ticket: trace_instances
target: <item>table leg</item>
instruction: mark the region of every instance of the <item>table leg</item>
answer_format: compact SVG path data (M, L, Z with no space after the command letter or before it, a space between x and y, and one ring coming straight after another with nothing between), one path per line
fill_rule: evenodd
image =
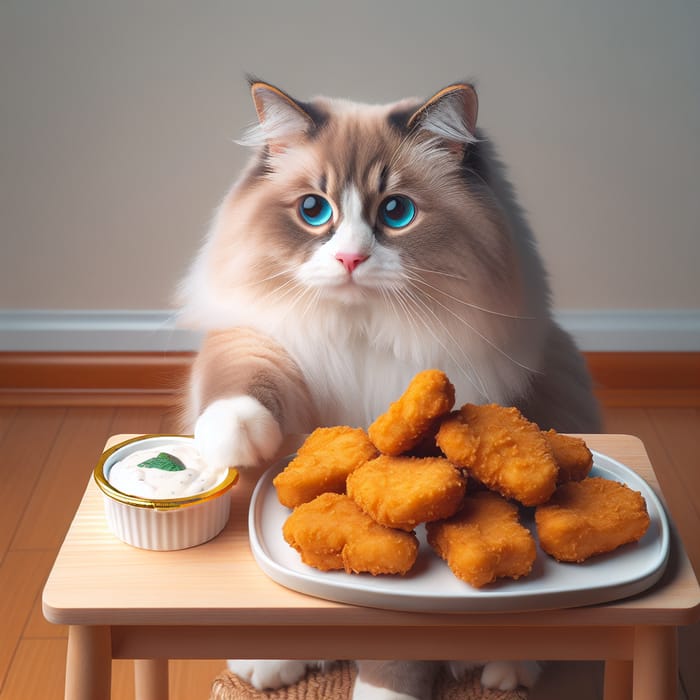
M169 694L168 659L141 659L134 661L135 696L136 700L168 700Z
M605 665L604 688L604 700L632 700L632 688L633 666L631 661L623 660L606 660Z
M112 653L110 628L106 626L69 626L66 667L65 700L110 700L111 690L111 671Z
M677 696L677 676L678 672L677 653L677 632L676 627L640 626L635 628L633 671L633 700L658 700L662 698L670 700L675 700Z

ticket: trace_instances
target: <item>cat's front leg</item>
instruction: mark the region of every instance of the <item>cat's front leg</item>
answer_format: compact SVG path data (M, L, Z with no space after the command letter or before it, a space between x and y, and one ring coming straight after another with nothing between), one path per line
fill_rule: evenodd
M196 359L191 374L188 430L193 430L197 448L211 467L218 468L233 466L256 466L267 462L277 454L285 433L310 432L318 423L313 404L301 370L282 347L264 334L249 328L237 328L229 331L213 333L206 338Z
M247 466L260 464L274 457L280 447L283 436L278 422L271 412L256 399L250 396L243 395L230 398L217 400L207 406L197 420L194 429L194 437L197 448L209 466L218 469L233 465Z
M301 679L306 673L308 668L319 666L320 662L314 661L290 660L228 660L228 667L234 674L251 685L258 690L276 689L290 685Z
M538 661L492 661L484 664L481 675L481 685L486 688L502 690L512 690L520 686L531 688L537 680L541 672L542 666ZM450 661L447 665L454 678L459 679L480 664L474 662L456 661Z

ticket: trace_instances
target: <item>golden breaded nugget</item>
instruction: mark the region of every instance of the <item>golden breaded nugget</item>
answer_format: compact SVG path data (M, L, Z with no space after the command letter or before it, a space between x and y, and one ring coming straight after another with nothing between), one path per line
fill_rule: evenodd
M643 496L624 484L594 476L579 482L569 482L559 487L550 501L535 510L535 519L540 546L547 553L559 561L570 562L581 562L595 555L612 551L625 544L638 541L645 534L650 522Z
M449 412L453 407L455 399L455 389L443 371L432 369L417 373L401 397L390 405L389 409L370 425L368 431L371 440L382 453L390 455L399 455L418 445L438 419Z
M491 492L480 492L465 498L463 507L457 514L446 520L428 523L426 527L429 543L457 577L475 587L479 588L500 578L519 578L529 574L536 558L536 546L530 532L518 522L518 506Z
M291 509L311 500L322 493L329 492L344 493L347 476L360 465L376 456L378 452L363 429L344 426L326 428L319 428L313 431L299 449L296 456L273 481L280 502Z
M527 506L533 506L546 502L555 490L558 470L551 448L537 425L529 421L515 407L504 407L494 404L482 405L466 404L459 410L459 417L447 419L438 432L437 443L451 462L467 468L470 474L489 488L508 498L512 498ZM454 450L454 445L459 445L459 434L464 434L466 441L476 443L471 460L462 460L462 452L471 452L470 444L461 451Z
M420 523L449 517L458 509L464 495L466 482L458 470L445 458L422 458L383 455L367 462L352 473L347 479L347 494L369 515L377 522L388 527L411 531Z
M558 433L553 428L543 433L552 450L559 472L557 481L559 485L572 481L580 481L587 477L591 470L593 463L593 455L583 439L574 436Z
M442 453L446 455L451 462L462 467L468 467L475 462L479 439L478 435L472 430L460 411L454 411L444 418L439 427L435 440Z
M373 575L384 574L406 574L412 567L418 554L418 540L414 534L383 527L375 522L346 495L331 493L325 493L295 509L283 526L283 535L288 544L299 552L303 562L323 571L343 569L348 573L368 572Z

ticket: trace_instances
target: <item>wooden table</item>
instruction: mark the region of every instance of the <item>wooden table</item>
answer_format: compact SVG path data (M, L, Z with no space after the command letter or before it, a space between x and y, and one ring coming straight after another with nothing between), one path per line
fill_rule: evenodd
M400 612L352 606L309 597L277 585L259 570L248 547L247 504L260 470L245 472L232 492L232 517L224 532L206 545L174 552L152 552L133 548L115 539L106 526L101 494L91 478L43 592L43 613L50 622L69 625L65 698L72 700L106 700L110 697L111 659L135 659L136 696L140 700L165 700L168 696L168 658L283 658L550 659L606 659L605 700L675 700L677 680L677 627L700 619L700 588L679 538L673 532L669 565L661 581L643 594L621 601L596 606L540 612L435 614ZM618 435L584 435L590 447L618 460L635 470L659 493L657 481L642 443L635 437ZM131 436L111 437L108 446Z

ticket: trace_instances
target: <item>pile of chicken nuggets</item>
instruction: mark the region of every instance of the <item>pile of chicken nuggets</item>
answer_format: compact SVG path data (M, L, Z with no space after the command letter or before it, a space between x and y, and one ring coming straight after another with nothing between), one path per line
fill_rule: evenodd
M319 428L309 436L295 457L273 480L280 503L293 510L282 528L285 541L299 552L303 562L323 571L344 570L349 573L392 574L406 575L415 563L419 548L415 527L425 523L428 543L458 578L478 589L500 578L518 579L530 574L537 555L536 540L520 520L523 509L533 508L539 548L560 562L579 562L641 539L650 522L643 496L622 483L588 476L594 459L583 439L540 429L513 407L467 404L454 411L455 389L443 372L431 369L418 373L401 396L365 430L346 426Z

